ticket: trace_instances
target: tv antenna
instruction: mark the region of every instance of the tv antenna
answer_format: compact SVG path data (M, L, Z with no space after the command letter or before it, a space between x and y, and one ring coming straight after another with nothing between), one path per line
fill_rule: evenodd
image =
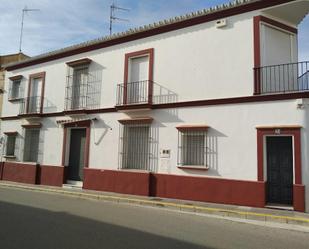
M130 9L123 8L115 5L114 1L110 7L110 25L109 29L110 31L110 35L112 35L113 25L114 22L116 21L120 21L129 22L129 20L127 19L120 18L115 15L115 13L117 10L126 11L130 11Z
M22 43L23 33L24 19L25 13L36 11L41 11L38 9L29 9L26 5L23 10L22 8L22 14L21 29L20 36L19 49L19 53L21 53Z

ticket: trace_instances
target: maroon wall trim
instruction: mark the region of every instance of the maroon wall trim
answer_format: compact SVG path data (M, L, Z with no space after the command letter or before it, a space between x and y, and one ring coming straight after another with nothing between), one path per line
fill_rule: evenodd
M92 60L88 58L83 58L85 59L81 59L73 61L67 62L66 64L71 67L75 67L85 65L89 65L92 61Z
M151 105L151 109L167 109L174 108L195 107L210 106L223 105L238 104L260 102L277 101L304 98L309 98L309 92L299 92L295 93L288 93L267 95L263 95L247 96L228 98L216 99L200 100L179 102L175 103L157 104ZM83 111L82 113L90 114L103 113L108 113L117 112L118 107L116 108L103 108ZM54 113L50 113L40 114L39 116L43 118L46 117L58 117L65 116L65 112L56 112ZM23 118L20 116L9 116L5 117L1 117L0 120L17 120Z
M146 173L129 171L123 171L101 170L97 169L85 168L84 171L84 175L83 188L87 189L112 192L127 194L147 196L149 195L149 183L150 173Z
M38 129L42 127L42 124L40 123L36 124L29 124L21 125L23 128L28 129Z
M3 132L5 135L10 136L17 136L18 134L18 132L16 131L13 131L9 132Z
M298 126L296 126L288 128L284 128L284 126L278 126L278 128L273 127L271 128L257 128L257 144L258 166L258 181L264 181L264 137L268 135L271 136L277 136L276 129L280 129L280 134L278 135L290 135L294 137L294 164L295 180L295 184L302 184L301 158L301 135L300 137L301 128Z
M206 125L180 125L182 126L177 126L176 129L182 132L191 131L207 131L210 127Z
M304 199L305 197L301 198L301 191L299 185L302 185L302 178L301 155L301 130L300 126L289 126L291 127L278 126L277 128L273 127L257 128L257 180L261 182L265 182L264 175L264 138L267 136L290 135L294 137L294 175L296 188L294 185L294 194L296 194L296 198L293 203L295 211L300 206L305 206ZM280 128L280 135L275 131ZM303 199L303 203L299 203L302 201Z
M294 1L294 0L261 0L257 1L232 8L230 8L219 11L206 15L193 18L152 29L117 38L91 45L84 46L67 51L51 55L20 63L19 64L6 67L6 70L11 71L17 69L50 61L86 52L111 46L152 36L192 26L211 21L256 10L270 7Z
M32 184L36 184L36 178L38 165L34 164L24 164L13 162L5 162L3 166L2 180L9 181L24 183Z
M150 190L151 195L160 197L169 198L188 200L200 201L217 203L241 205L256 207L264 207L265 203L265 182L243 181L215 178L182 176L158 174L152 174Z
M92 169L86 168L84 176L84 189L88 189L138 195L159 197L209 202L228 204L243 205L257 207L264 207L265 203L265 182L243 181L202 177L197 177L170 175L125 171L117 170L119 171Z
M66 148L67 138L67 129L71 127L85 128L86 130L86 134L85 151L84 166L86 169L89 165L89 161L90 145L90 133L91 121L89 120L85 120L87 121L79 121L66 124L64 124L63 142L62 149L62 166L66 166L64 165L65 163Z
M4 162L0 162L0 180L2 180L3 176L3 172Z
M151 124L153 122L153 118L149 117L144 117L146 118L140 118L124 119L118 120L118 122L124 125L142 124Z
M293 187L293 206L295 211L304 212L305 212L305 186L303 185L298 184L294 184Z
M44 100L45 86L45 82L46 72L42 72L38 73L32 74L29 76L28 91L27 97L28 97L26 108L26 112L28 115L29 111L29 99L31 91L32 85L32 81L33 79L42 78L41 95L40 109L40 113L44 112L43 111Z
M279 22L277 21L264 16L259 16L259 21L262 22L269 24L276 27L290 32L296 34L298 33L298 29L294 27L290 26L287 25L281 22Z
M149 60L148 77L149 84L148 89L148 104L152 105L153 87L153 75L154 55L154 48L150 48L145 50L137 51L125 54L125 59L124 66L125 64L124 71L124 90L123 103L126 104L127 102L127 88L129 72L129 62L131 58L145 56L149 56Z
M57 186L61 187L63 183L64 175L64 167L52 166L44 165L40 165L39 168L40 169L38 173L37 179L39 179L37 182L37 184L52 186Z
M254 41L254 67L257 68L261 67L261 29L260 31L261 26L261 22L263 22L279 28L296 34L298 33L298 30L295 28L282 23L266 17L259 15L261 16L255 16L253 19L253 27L254 33L253 31ZM254 73L254 94L260 94L260 77L259 73Z
M23 77L23 75L16 75L8 78L12 81L17 80L21 80Z

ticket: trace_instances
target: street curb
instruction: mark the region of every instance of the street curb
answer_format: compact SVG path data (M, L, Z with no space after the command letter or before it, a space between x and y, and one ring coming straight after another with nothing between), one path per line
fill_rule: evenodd
M50 193L58 194L68 196L75 197L83 199L92 199L106 201L110 201L120 203L126 203L139 205L146 206L150 206L159 207L187 212L205 214L231 218L246 219L244 220L281 223L304 226L309 227L309 218L295 217L274 215L270 214L260 213L245 211L241 211L217 208L200 206L196 205L174 203L160 199L161 200L147 200L130 197L125 197L109 195L78 192L68 190L33 186L14 184L4 183L0 182L0 188L6 188L21 189L31 191Z

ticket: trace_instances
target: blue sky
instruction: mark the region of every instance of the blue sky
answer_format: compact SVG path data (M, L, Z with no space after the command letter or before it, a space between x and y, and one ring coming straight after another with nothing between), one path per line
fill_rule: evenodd
M109 7L113 0L6 0L0 0L0 54L18 53L21 16L21 11L25 5L29 8L39 8L40 12L34 12L30 13L25 16L23 50L24 53L32 56L103 36L109 34ZM127 18L131 22L119 22L114 25L114 32L122 31L130 28L147 24L160 20L227 2L228 0L153 0L115 0L116 4L122 7L132 9L128 12L119 12L118 17ZM309 16L300 24L299 41L300 60L309 60Z

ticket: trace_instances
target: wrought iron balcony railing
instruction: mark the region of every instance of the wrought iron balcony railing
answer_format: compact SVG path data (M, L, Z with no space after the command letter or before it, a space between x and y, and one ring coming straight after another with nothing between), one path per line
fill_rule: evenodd
M142 104L150 104L151 102L151 95L153 82L148 80L143 80L145 81L132 82L128 83L120 84L117 85L117 106L131 105Z
M72 84L74 85L68 85L66 86L65 105L65 110L75 110L86 109L88 105L89 99L89 97L87 93L88 91L88 84L80 84L76 85Z
M263 94L286 93L309 91L309 62L308 61L304 62L301 62L284 64L267 66L256 68L254 69L255 87L255 94Z
M101 94L101 77L98 72L88 73L88 69L83 69L73 74L67 76L65 91L65 111L72 111L79 110L92 109L99 108L100 104Z
M20 102L20 109L19 113L20 115L29 114L38 114L42 113L43 103L43 98L40 96L30 96L32 97L23 98Z

